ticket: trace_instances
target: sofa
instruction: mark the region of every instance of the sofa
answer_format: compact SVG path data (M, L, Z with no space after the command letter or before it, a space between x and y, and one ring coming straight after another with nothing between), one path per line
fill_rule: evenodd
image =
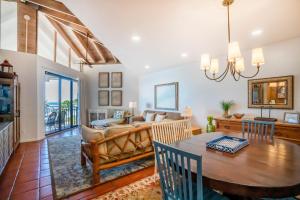
M109 127L104 130L100 130L82 126L81 157L81 165L86 165L87 160L92 167L93 173L93 182L97 184L100 180L99 170L101 170L110 168L147 157L153 156L154 154L152 142L151 126L142 126L137 128L131 125L114 125L116 126Z
M181 117L181 113L175 112L158 111L150 110L145 110L141 115L132 117L132 123L135 124L149 123L150 124L153 122L167 121L170 120L181 120L185 118ZM146 115L150 115L148 114L153 114L152 118L148 119L150 118ZM163 118L161 117L158 120L158 116L164 116Z

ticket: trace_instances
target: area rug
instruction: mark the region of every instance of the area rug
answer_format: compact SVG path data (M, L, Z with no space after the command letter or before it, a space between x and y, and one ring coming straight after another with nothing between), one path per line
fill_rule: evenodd
M161 200L162 198L162 192L160 188L159 180L158 180L157 176L150 176L145 178L131 184L127 186L125 186L116 190L105 194L94 199L95 200Z
M47 138L48 144L49 158L50 164L52 181L53 187L53 191L56 199L60 199L68 196L74 193L85 190L92 187L92 169L88 163L86 167L82 167L80 163L80 137L79 135L73 136L57 138ZM100 171L100 175L101 179L100 184L117 178L137 171L154 165L154 158L149 158L143 159L130 163L109 169Z

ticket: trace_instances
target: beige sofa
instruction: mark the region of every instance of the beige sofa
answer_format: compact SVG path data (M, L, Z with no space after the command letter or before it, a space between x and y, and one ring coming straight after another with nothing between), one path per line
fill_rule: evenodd
M132 123L138 123L145 122L147 113L154 113L156 115L165 115L165 119L168 120L180 120L184 118L182 116L181 118L181 113L175 112L156 111L152 110L145 110L142 115L138 116L134 116L132 119ZM155 117L154 120L155 122Z
M98 183L100 179L99 172L101 170L114 167L120 165L136 160L154 155L152 141L151 127L147 126L143 126L136 128L131 125L115 125L117 126L110 127L104 130L100 130L89 128L85 126L82 126L81 158L81 164L86 166L86 160L91 164L93 171L93 179L94 183Z

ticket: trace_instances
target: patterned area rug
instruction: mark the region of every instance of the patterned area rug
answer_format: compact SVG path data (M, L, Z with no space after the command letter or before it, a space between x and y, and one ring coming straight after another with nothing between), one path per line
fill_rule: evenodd
M50 163L53 186L54 196L58 199L65 197L76 192L86 190L92 186L92 169L88 163L86 167L82 167L80 163L80 135L75 136L56 138L47 138ZM101 179L101 183L103 183L117 178L137 171L145 168L154 165L154 159L150 157L150 158L140 160L127 164L113 168L101 171L100 174Z
M125 186L116 190L112 192L107 193L94 199L95 200L161 200L162 198L162 194L160 186L159 181L156 176L149 176L149 177L142 179L127 186Z

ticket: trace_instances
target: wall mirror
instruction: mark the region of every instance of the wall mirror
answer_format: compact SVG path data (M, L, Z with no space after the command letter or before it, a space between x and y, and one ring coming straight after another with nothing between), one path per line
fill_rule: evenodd
M283 77L266 78L260 79L248 80L248 108L254 108L269 107L277 109L293 109L293 88L294 76L281 76Z
M178 82L173 82L175 83L169 83L165 84L155 85L155 109L172 110L178 110Z

